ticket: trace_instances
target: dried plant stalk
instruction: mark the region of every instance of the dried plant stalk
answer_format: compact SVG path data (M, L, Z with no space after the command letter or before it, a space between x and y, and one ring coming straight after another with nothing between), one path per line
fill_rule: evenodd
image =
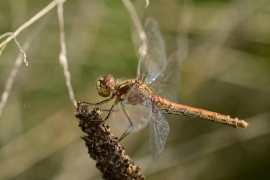
M135 165L133 161L126 153L124 149L118 142L118 138L113 135L110 131L109 126L105 124L102 120L102 112L100 108L95 108L91 111L88 106L83 104L84 103L77 102L77 111L75 115L79 120L79 125L83 131L89 135L81 138L84 140L91 158L96 161L96 167L100 170L103 175L103 179L114 180L114 179L141 180L145 179L145 177L138 166Z

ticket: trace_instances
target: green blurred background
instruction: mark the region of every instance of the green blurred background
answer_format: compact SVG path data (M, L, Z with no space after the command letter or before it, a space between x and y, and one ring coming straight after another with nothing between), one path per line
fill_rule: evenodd
M166 45L167 55L177 49L182 30L178 26L190 17L190 24L187 31L189 43L189 52L177 73L181 73L181 82L178 102L184 104L235 116L247 121L251 125L246 129L236 130L228 126L188 117L166 115L171 129L165 149L156 167L151 167L149 147L149 129L146 128L138 133L130 135L121 142L127 152L142 169L148 179L256 179L270 179L270 155L270 0L196 0L192 1L168 0L150 0L150 6L145 10L145 0L132 1L142 22L149 16L158 20ZM17 38L22 45L36 27L41 27L40 23L44 22L43 28L36 36L27 52L28 67L22 65L15 80L10 96L0 118L0 179L10 179L14 180L29 179L101 179L101 174L95 167L95 161L90 159L84 144L80 137L84 135L79 129L77 120L74 116L75 108L69 99L62 68L58 59L60 50L58 17L55 8L50 13L23 31ZM131 32L133 28L129 13L121 1L101 0L67 0L64 5L65 28L69 69L76 99L81 101L96 102L102 100L95 91L95 82L98 76L110 74L118 78L132 78L136 76L137 50L132 41ZM12 0L8 1L0 0L0 34L13 31L49 4L51 0ZM12 40L0 56L0 93L2 93L14 62L19 53L18 47ZM118 137L122 132L117 129L111 118L107 122Z

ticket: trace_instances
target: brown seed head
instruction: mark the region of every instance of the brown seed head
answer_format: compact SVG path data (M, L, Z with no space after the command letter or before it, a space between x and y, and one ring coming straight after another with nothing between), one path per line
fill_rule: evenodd
M87 133L87 135L81 138L84 140L91 158L96 161L96 166L100 171L103 175L103 179L112 180L144 180L145 176L143 174L123 148L118 142L118 138L112 135L110 131L109 126L105 124L102 120L102 110L99 108L89 109L88 105L78 102L77 105L77 111L75 115L79 120L79 125L83 132Z

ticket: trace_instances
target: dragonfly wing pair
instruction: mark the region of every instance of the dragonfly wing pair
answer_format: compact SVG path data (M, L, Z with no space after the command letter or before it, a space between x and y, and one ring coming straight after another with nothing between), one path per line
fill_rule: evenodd
M154 94L161 96L171 101L176 102L178 98L180 73L180 65L179 56L175 51L167 60L166 55L165 44L160 31L159 26L156 20L152 18L147 18L145 25L145 30L147 37L147 41L143 43L142 47L142 51L146 50L146 54L142 52L138 63L137 72L137 77L146 85L151 89Z
M179 68L178 63L178 59L176 53L172 55L168 60L166 57L164 40L161 35L157 21L151 18L148 18L145 23L145 30L147 35L147 39L146 53L142 53L138 63L137 74L137 78L142 81L142 83L150 88L153 94L159 95L170 100L176 100L177 92L175 88L172 88L172 82L176 88L178 84L174 68ZM125 119L125 123L118 121L119 126L123 125L122 129L129 128L131 123L132 125L131 132L135 132L145 127L150 121L150 144L154 162L157 162L159 156L163 150L169 133L169 126L166 119L156 106L152 104L151 97L152 94L149 94L141 88L133 86L129 91L124 101L121 102L122 108L128 118ZM174 75L174 81L171 81Z

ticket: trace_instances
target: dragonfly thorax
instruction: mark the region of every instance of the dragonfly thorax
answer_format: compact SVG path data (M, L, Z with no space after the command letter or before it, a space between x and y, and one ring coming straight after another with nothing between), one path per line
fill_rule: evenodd
M115 83L114 79L112 75L108 75L104 76L101 76L97 79L96 84L96 88L98 92L99 95L103 97L109 97L112 93L115 88Z

